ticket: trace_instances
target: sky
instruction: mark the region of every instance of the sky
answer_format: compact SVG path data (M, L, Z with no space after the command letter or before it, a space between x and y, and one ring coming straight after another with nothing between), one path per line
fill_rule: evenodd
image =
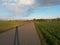
M14 19L19 20L24 19L22 20L27 19L36 19L34 18L39 19L43 19L41 18L45 19L58 18L60 18L60 0L0 0L0 19L5 20L16 20Z

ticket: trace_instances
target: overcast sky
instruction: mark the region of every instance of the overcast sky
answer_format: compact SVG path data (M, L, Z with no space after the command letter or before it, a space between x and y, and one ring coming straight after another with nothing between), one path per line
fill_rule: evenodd
M60 0L0 0L0 19L28 19L41 18L60 18Z

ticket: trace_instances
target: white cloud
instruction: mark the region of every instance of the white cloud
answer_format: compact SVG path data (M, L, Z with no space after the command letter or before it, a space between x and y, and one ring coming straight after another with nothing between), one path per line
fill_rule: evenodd
M16 5L15 3L3 3L2 5L6 8L11 9L9 10L13 10Z
M45 7L49 7L55 5L60 5L60 0L0 0L4 2L2 5L10 10L17 15L21 15L26 12L27 13L30 11L32 11L38 7L42 6ZM16 2L14 3L9 3L11 2Z
M34 0L19 0L19 4L28 5L32 5L34 2Z
M33 6L31 6L35 3L34 2L33 0L13 0L15 1L16 1L16 3L12 3L6 2L9 0L6 0L5 1L2 5L7 8L14 13L16 14L14 15L21 15L26 12L27 12L28 8L27 10L27 6L29 8L33 8ZM11 2L12 0L10 0ZM4 1L4 0L3 0L3 1Z
M16 2L18 0L0 0L0 1L5 2L14 2L12 1Z

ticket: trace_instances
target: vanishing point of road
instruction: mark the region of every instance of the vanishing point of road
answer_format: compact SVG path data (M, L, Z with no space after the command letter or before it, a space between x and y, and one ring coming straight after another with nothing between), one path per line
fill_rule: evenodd
M11 30L0 34L0 45L13 45L17 45L17 43L16 43L18 41L19 43L19 45L41 45L40 42L40 40L37 33L33 22L29 22L31 23L28 23L20 27L18 27L18 40L17 41L15 43L15 44L14 43L15 39L14 40L15 36L16 29L13 29Z

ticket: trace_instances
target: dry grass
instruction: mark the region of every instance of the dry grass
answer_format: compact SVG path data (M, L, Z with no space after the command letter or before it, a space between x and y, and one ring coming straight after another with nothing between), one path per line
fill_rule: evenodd
M0 33L1 33L14 28L17 26L21 26L25 23L27 22L21 21L0 21Z

